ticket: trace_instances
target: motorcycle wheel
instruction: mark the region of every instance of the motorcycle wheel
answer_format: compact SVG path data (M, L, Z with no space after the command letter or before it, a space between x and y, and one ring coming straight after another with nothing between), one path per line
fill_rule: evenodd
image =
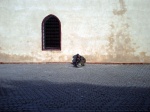
M82 64L80 63L76 63L76 67L78 68L82 67Z

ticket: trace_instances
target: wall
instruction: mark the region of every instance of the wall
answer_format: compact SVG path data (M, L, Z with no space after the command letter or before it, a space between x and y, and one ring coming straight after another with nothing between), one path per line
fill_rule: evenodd
M109 63L150 63L150 48L149 50L150 42L150 18L150 5L149 0L32 0L32 2L29 0L1 0L0 7L0 62L71 62L72 56L78 53L82 55L86 58L88 62ZM42 44L41 40L42 36L41 31L41 25L44 18L51 14L52 14L58 17L61 23L61 36L62 42L61 51L49 50L51 51L42 51Z

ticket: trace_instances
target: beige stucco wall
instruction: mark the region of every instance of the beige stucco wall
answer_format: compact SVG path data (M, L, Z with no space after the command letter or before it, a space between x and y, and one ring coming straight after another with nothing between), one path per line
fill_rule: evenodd
M123 63L150 63L150 22L150 0L31 0L11 0L1 0L0 3L0 62L71 62L73 55L78 53L82 55L86 58L88 62L94 62ZM49 51L42 51L42 44L41 40L42 36L41 31L41 25L44 18L51 14L52 14L58 17L61 23L61 51L57 51L53 50Z

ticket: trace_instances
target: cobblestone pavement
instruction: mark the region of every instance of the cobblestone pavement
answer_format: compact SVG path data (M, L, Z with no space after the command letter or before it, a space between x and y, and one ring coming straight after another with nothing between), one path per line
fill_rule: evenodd
M70 63L62 64L54 63L52 64L0 64L0 112L62 112L89 112L110 111L108 112L117 111L139 111L143 112L146 111L150 111L150 65L130 65L92 64L88 64L84 67L80 68L74 68Z

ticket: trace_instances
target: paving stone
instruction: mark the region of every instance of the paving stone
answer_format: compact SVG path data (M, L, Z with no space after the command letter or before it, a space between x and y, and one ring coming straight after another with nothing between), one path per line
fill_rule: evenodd
M54 63L52 64L0 64L0 112L31 112L35 111L44 112L86 112L91 111L95 112L100 111L140 111L138 112L150 111L150 64L136 65L129 65L93 64L87 64L86 66L79 69L74 67L69 63L63 64Z

